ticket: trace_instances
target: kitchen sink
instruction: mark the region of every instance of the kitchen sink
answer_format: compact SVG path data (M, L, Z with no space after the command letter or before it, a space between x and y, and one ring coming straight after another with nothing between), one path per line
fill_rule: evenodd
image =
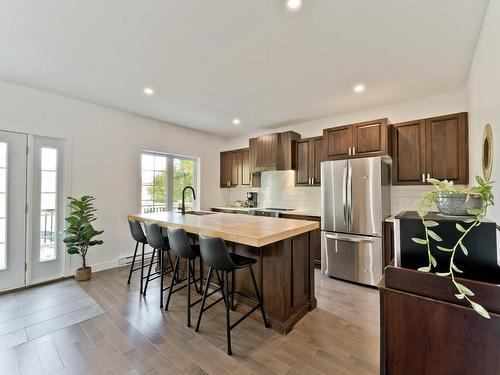
M211 215L217 213L215 212L205 211L189 210L190 211L186 211L185 214L195 215L200 216Z

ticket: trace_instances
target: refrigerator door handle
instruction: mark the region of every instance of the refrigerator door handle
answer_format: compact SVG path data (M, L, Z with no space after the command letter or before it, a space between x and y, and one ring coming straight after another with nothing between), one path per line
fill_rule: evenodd
M374 243L374 238L365 236L353 236L338 234L327 233L326 232L325 237L329 239L336 240L344 241L361 243L362 242Z
M347 188L346 186L347 194L346 192L347 200L347 217L349 228L353 221L352 218L352 169L349 165L347 168Z
M348 224L347 211L347 167L344 167L343 172L343 177L342 188L343 192L342 196L343 206L343 212L344 224Z

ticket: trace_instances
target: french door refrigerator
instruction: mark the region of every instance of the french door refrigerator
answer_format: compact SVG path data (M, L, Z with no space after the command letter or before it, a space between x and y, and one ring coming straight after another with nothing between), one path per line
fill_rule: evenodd
M355 159L321 162L321 257L322 261L321 274L369 285L377 285L382 276L383 264L383 220L390 215L390 171L391 159L387 157L372 157Z

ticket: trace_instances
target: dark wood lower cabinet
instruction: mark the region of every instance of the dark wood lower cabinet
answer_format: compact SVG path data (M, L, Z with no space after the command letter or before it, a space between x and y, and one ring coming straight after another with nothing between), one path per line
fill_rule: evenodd
M380 285L381 331L381 374L390 375L402 374L409 375L430 374L434 375L469 374L500 374L500 285L489 284L467 280L458 280L476 293L474 299L489 311L491 319L483 318L465 303L456 299L454 295L455 291L448 277L440 277L433 274L389 266Z
M259 248L238 244L230 244L229 248L237 254L254 258L258 261L253 267L257 283L264 299L264 307L268 318L273 329L282 334L286 334L290 332L295 324L309 311L315 308L317 304L314 289L314 271L312 255L309 246L309 233L307 233ZM255 293L248 268L235 271L234 278L236 289L254 297ZM237 310L245 312L255 305L246 299L236 297ZM253 314L254 318L261 320L260 314Z
M392 222L384 222L384 268L390 265L394 257L394 226Z
M321 233L320 229L318 229L310 232L309 243L310 250L313 258L315 268L321 268ZM321 218L314 216L305 216L297 215L283 214L279 217L300 220L305 220L321 222Z

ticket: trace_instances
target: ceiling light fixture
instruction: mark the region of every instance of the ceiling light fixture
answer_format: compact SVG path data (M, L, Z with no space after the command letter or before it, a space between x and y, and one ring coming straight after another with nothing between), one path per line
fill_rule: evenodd
M354 90L355 93L361 93L365 91L365 86L362 84L358 84L356 85L355 85L353 90Z
M239 118L234 118L232 121L233 125L239 125L241 122Z
M145 87L143 91L145 92L143 93L149 96L153 95L154 94L154 90L150 87Z
M287 0L287 5L288 9L294 11L298 10L301 6L302 4L302 0Z

